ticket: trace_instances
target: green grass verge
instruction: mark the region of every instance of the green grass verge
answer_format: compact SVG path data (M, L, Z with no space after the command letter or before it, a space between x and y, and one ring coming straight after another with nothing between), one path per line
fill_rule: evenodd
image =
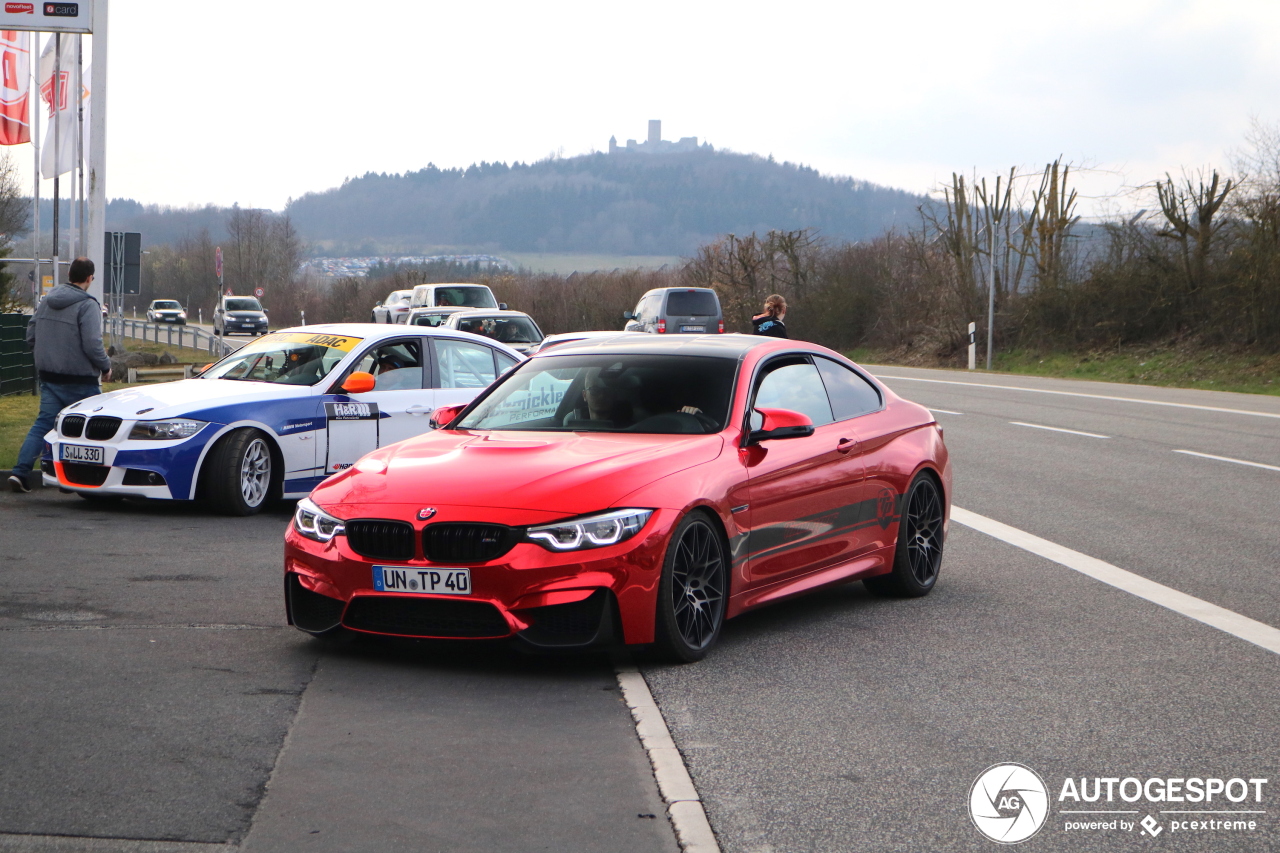
M0 398L0 469L11 469L15 463L22 444L35 421L39 408L39 396L26 394ZM129 386L122 383L108 383L102 390L108 391Z
M1000 373L1147 385L1274 395L1280 396L1280 354L1238 352L1173 346L1159 349L1148 348L1086 353L1044 353L1026 350L997 353L993 361L993 372ZM847 354L853 361L863 363L963 369L959 363L921 363L918 359L904 360L896 353L860 347Z

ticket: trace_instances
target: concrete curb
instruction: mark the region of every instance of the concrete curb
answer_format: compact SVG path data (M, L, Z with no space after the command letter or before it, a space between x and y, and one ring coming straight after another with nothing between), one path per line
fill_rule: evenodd
M619 663L614 666L618 682L636 725L637 734L647 752L661 794L668 807L668 815L683 853L721 853L698 794L681 756L672 739L668 728L643 676L636 667L627 663Z

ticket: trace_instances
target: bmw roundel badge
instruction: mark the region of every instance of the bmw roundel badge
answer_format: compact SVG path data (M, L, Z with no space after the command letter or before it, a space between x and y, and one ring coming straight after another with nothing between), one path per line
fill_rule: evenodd
M433 507L426 507L419 510L417 514L418 520L427 520L436 514L437 510Z

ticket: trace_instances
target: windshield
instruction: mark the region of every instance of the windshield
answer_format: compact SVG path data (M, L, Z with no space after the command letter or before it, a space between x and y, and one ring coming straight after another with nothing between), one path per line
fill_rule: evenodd
M673 291L668 294L666 314L680 316L714 316L719 313L717 301L714 293L706 291Z
M303 333L278 333L262 337L227 356L201 375L202 379L220 379L255 381L291 385L314 385L326 377L334 368L362 339L354 337Z
M463 317L458 322L458 330L482 335L504 343L536 343L541 341L543 336L529 317Z
M497 304L488 288L484 286L452 286L450 287L438 287L435 291L435 304L441 306L457 306L481 308L498 308Z
M520 366L458 424L460 428L490 430L619 432L673 434L708 434L723 430L728 414L736 365L733 359L715 357L593 354L552 356L530 360Z
M181 305L177 301L167 300L158 300L153 303L153 307L156 309L181 309Z
M250 297L244 298L229 298L225 300L225 310L230 311L255 311L259 312L263 310L257 299Z
M410 322L414 325L433 327L441 326L453 312L441 312L437 313L415 314Z

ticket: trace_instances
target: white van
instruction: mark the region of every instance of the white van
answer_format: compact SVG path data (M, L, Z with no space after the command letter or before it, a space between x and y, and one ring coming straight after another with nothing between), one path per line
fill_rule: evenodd
M491 290L485 285L462 283L444 283L440 284L422 284L414 288L409 308L446 306L497 309L506 309L506 304L497 303Z

